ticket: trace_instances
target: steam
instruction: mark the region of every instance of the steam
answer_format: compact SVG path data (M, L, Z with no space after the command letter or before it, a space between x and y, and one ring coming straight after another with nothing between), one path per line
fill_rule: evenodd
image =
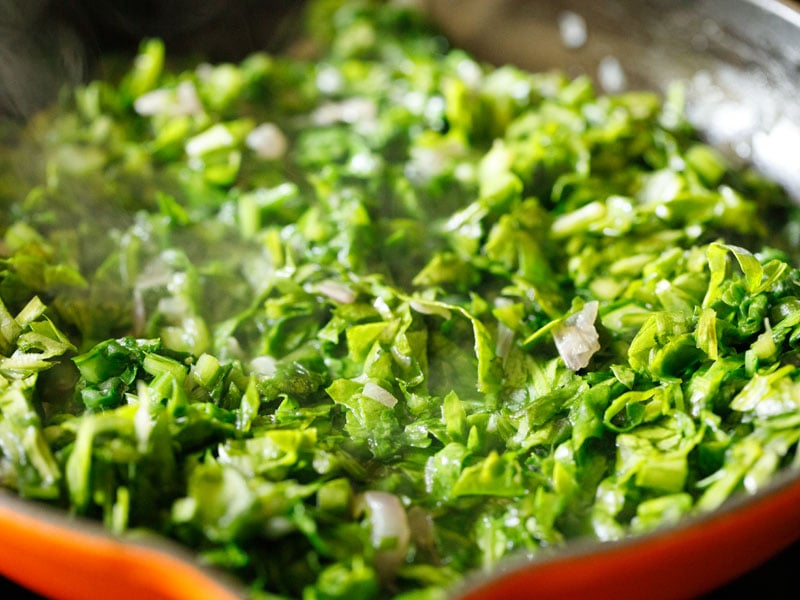
M0 0L0 114L14 118L24 119L53 102L62 86L82 81L89 69L86 50L78 32L65 20L58 18L46 0L33 0L25 2L14 0Z

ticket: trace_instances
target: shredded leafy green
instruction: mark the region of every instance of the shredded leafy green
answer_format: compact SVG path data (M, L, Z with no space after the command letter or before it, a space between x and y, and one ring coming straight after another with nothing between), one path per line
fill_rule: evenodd
M492 568L510 554L531 556L585 537L606 541L639 534L718 507L733 495L758 491L780 470L797 467L800 432L800 277L791 226L794 210L780 188L704 144L682 116L682 92L599 94L587 78L491 66L452 46L418 14L395 3L318 1L308 7L305 55L255 53L238 64L174 66L160 40L145 40L129 71L64 93L60 103L4 138L0 153L0 483L22 495L102 522L115 533L154 530L195 550L200 560L237 574L255 598L443 598L468 572Z

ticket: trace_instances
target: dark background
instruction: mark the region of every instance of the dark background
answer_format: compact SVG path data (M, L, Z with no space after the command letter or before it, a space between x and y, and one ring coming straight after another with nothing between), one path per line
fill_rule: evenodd
M162 37L171 52L201 52L210 60L236 60L252 50L279 46L291 33L276 15L295 11L299 2L292 0L0 0L0 114L23 118L49 102L63 83L84 80L97 65L97 60L106 51L135 49L140 39L150 36ZM706 600L721 600L745 596L776 599L800 598L800 541L760 567L702 598ZM40 597L0 577L0 596L32 600Z
M98 59L105 53L116 51L134 52L144 37L160 37L172 54L200 53L209 61L234 61L257 49L276 49L290 38L295 20L281 17L297 13L302 4L299 0L0 0L0 114L24 118L49 103L64 84L85 80L98 67Z

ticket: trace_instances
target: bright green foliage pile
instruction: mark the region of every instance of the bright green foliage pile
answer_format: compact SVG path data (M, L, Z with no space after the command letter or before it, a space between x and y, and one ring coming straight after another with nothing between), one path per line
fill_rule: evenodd
M118 81L97 81L63 96L61 103L6 139L0 154L0 482L20 494L102 521L114 532L151 529L187 544L205 561L237 573L256 597L343 598L440 597L469 571L490 568L507 554L536 554L580 536L611 540L657 528L717 507L734 493L760 490L779 469L795 466L800 435L800 286L792 258L776 248L797 229L781 191L705 146L683 119L678 87L664 101L653 92L599 96L588 79L485 65L447 43L407 8L363 2L323 2L308 9L313 58L256 54L240 63L170 68L160 41L146 41L130 70ZM380 506L365 501L367 491L387 491Z

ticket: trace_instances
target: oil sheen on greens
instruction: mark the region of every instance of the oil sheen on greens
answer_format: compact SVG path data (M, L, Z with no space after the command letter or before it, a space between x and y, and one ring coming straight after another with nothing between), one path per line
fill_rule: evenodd
M256 53L237 64L173 64L159 40L147 40L123 74L72 91L18 132L5 126L0 179L0 481L21 496L101 521L113 532L155 531L188 546L205 562L235 574L254 598L443 598L470 573L490 569L507 555L535 556L581 537L615 541L715 509L733 495L755 493L782 469L796 467L800 422L800 274L790 253L798 231L782 190L700 142L683 117L681 91L604 96L585 78L489 66L450 45L416 14L398 5L326 1L308 7L306 40L287 55Z

